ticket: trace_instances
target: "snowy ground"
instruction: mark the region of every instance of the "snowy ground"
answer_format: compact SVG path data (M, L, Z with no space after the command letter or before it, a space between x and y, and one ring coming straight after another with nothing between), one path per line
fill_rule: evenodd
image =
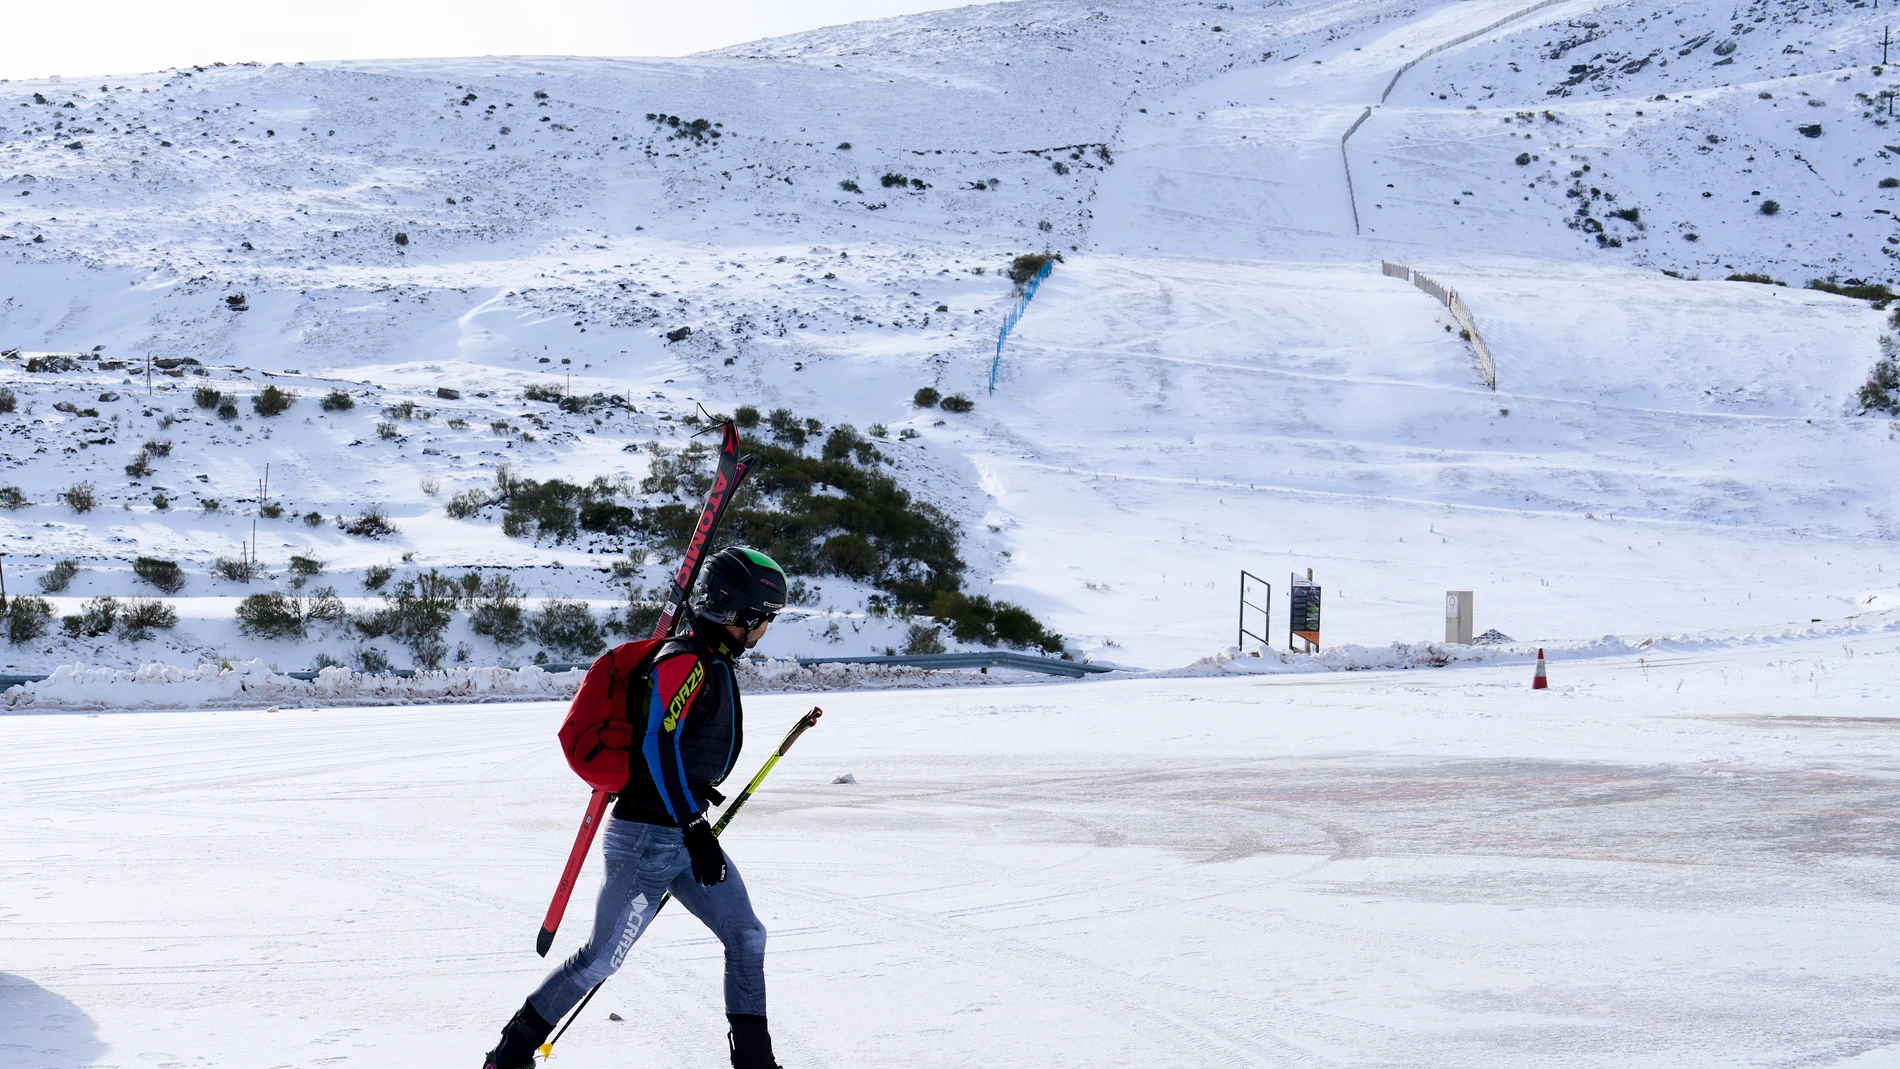
M821 696L826 711L730 835L772 937L769 972L781 1058L791 1066L1684 1066L1900 1065L1900 982L1896 979L1894 706L1900 639L1889 635L1557 666L1553 690L1534 694L1522 666ZM0 908L10 950L0 982L0 1061L19 1068L470 1066L547 965L531 952L532 934L584 795L549 742L558 707L545 705L19 716L0 720L0 791L10 800L0 842ZM724 1065L716 944L677 910L664 916L556 1055L575 1065ZM769 738L810 704L795 695L753 700L754 739ZM555 954L575 945L571 918Z

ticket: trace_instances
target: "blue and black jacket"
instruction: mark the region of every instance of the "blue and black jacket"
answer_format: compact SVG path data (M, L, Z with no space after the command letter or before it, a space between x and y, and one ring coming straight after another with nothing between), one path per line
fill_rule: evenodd
M691 631L662 645L642 686L629 689L628 719L637 731L628 784L619 794L612 814L619 819L668 826L682 826L711 803L721 800L715 788L729 775L743 745L743 712L731 662L741 647L723 626L694 617Z

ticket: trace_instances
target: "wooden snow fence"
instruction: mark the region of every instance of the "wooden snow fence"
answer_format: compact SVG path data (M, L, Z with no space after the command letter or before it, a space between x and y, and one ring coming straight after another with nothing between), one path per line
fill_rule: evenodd
M1488 387L1494 391L1497 387L1497 372L1496 363L1476 324L1475 319L1468 307L1455 291L1406 266L1381 260L1382 274L1411 282L1417 288L1447 307L1462 329L1464 338L1470 343Z

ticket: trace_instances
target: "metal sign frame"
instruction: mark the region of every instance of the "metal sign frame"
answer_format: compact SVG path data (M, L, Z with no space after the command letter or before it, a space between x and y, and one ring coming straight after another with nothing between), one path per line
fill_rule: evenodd
M1244 649L1246 639L1251 637L1258 642L1263 650L1271 647L1270 631L1272 589L1270 584L1242 568L1240 575L1239 620L1236 647ZM1250 608L1259 610L1262 614L1261 630L1257 633L1247 629L1247 613ZM1265 589L1265 597L1261 603L1256 604L1248 600L1248 580Z

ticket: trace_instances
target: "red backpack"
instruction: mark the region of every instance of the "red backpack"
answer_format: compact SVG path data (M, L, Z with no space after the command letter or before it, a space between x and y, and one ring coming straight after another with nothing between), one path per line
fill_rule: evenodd
M639 734L634 723L635 703L643 703L648 684L645 677L664 639L647 639L620 644L598 658L588 670L559 731L559 740L570 767L594 789L615 793L625 788L629 777L631 754Z

